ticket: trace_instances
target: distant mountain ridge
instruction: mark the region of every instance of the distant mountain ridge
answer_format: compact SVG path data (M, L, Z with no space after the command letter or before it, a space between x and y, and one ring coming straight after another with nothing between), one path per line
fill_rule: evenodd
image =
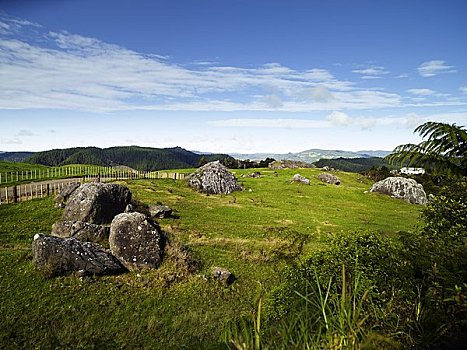
M198 166L200 159L204 157L205 162L231 157L238 159L256 161L272 158L279 160L293 160L308 163L314 163L322 159L346 159L383 157L391 152L382 150L372 151L367 150L355 152L350 151L334 150L311 149L296 153L286 153L282 154L270 153L243 154L239 153L223 154L213 154L209 152L189 151L180 147L168 148L154 148L134 146L122 146L109 148L87 147L79 147L63 149L57 149L40 152L0 152L0 160L16 162L26 162L51 166L56 166L70 164L91 164L108 166L117 165L125 165L135 169L148 171L165 169L188 168Z
M296 153L287 153L283 154L267 153L242 154L238 153L230 153L230 156L240 159L261 160L269 157L278 160L291 160L302 161L308 163L314 163L321 159L350 158L365 158L378 157L382 158L391 153L391 152L382 150L370 151L360 151L354 152L350 151L334 150L311 149Z
M32 154L29 158L23 159L26 162L51 166L58 166L70 164L91 164L105 166L125 165L137 170L148 171L171 169L189 168L196 167L203 156L206 161L220 160L230 156L223 154L196 154L180 147L168 148L155 148L132 146L122 146L120 147L101 148L93 147L82 147L63 149L56 149Z
M1 152L0 150L0 160L3 161L18 162L22 162L26 159L30 157L35 153L33 152Z

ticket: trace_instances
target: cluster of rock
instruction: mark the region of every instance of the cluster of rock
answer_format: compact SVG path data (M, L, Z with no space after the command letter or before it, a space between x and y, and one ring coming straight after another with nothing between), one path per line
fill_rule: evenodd
M328 173L322 173L318 175L318 179L319 179L323 182L330 184L339 185L340 183L340 181L338 177L332 174Z
M138 270L158 267L162 260L165 238L158 225L147 215L135 212L127 212L131 207L131 191L125 186L116 184L88 183L75 188L72 192L69 188L56 199L58 203L66 202L62 220L53 225L51 236L43 234L36 234L32 243L33 263L38 269L50 276L61 275L74 271L82 271L93 274L112 274L127 270ZM106 241L110 244L110 251L99 244Z
M392 197L405 200L406 201L413 204L420 204L425 205L427 202L427 197L422 185L417 183L415 180L401 177L389 177L381 181L375 183L372 187L370 191L392 196Z
M290 160L280 160L278 161L274 161L268 164L269 168L274 170L287 169L308 168L312 168L316 167L312 164L300 161Z
M190 175L188 183L190 187L194 188L201 192L208 194L229 194L233 192L242 190L235 177L227 168L218 161L211 162L197 169L196 172Z

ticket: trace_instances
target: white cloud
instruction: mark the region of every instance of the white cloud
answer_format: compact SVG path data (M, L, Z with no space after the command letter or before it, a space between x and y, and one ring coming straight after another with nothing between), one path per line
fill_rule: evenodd
M463 86L458 89L464 94L467 94L467 86Z
M410 89L406 91L414 95L419 96L427 96L432 95L436 92L430 89L422 88L413 88L415 89Z
M379 66L370 66L370 67L352 70L353 73L361 74L362 75L361 79L375 79L379 78L383 75L389 74L389 70L388 72L385 67Z
M351 118L346 114L342 112L336 111L334 111L325 118L334 125L343 126L348 126L352 124L352 118Z
M27 129L23 129L21 130L14 136L19 137L27 137L34 136L34 133L30 130Z
M48 32L43 28L24 23L17 25L15 32L0 38L0 109L35 109L40 108L78 110L97 112L109 112L119 110L170 110L193 111L268 111L301 112L389 108L402 107L403 98L396 93L359 88L355 82L337 79L330 71L320 68L297 70L278 63L269 63L251 68L223 66L211 62L183 65L175 63L165 56L143 54L95 39L66 32ZM373 66L355 70L365 78L375 78L389 72L382 66ZM0 21L7 24L1 27L8 31L12 21Z
M216 127L257 128L286 128L290 129L319 128L326 128L332 126L328 122L319 120L297 119L265 119L244 118L240 119L232 119L218 120L210 121L209 124Z
M360 128L364 130L369 130L376 127L386 126L409 127L413 127L422 123L425 119L414 113L409 113L405 115L399 116L368 117L359 116L357 117L351 117L345 113L337 111L334 111L326 117L326 120L336 126L348 127L352 126Z
M0 144L7 145L19 145L23 143L20 139L15 137L16 138L0 138Z
M329 102L335 99L335 98L331 92L325 86L321 85L317 85L317 86L309 88L306 92L309 97L314 101L319 102Z
M265 103L270 107L274 109L277 109L283 107L283 103L282 99L278 96L274 94L270 95L269 95L264 98Z
M456 71L453 66L446 65L445 61L441 60L433 60L422 63L417 69L419 73L422 77L430 77L445 73L455 73Z

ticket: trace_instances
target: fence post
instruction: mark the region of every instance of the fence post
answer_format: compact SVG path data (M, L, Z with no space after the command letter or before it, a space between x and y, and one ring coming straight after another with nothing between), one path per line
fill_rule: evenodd
M7 205L9 203L8 192L8 187L5 188L6 201Z
M18 202L17 186L15 184L13 187L13 201L14 203Z

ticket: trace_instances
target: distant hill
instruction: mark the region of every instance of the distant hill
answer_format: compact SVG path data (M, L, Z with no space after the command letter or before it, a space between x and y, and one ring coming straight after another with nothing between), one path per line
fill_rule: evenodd
M311 149L296 153L277 154L271 153L240 154L235 153L230 155L235 158L242 159L258 160L268 158L273 158L277 160L294 160L309 163L314 163L321 159L348 158L361 158L384 157L390 153L389 151L362 151L354 152L350 151L334 150Z
M203 155L194 153L179 147L162 149L132 146L126 147L114 147L102 149L95 147L83 147L63 149L57 149L35 153L26 160L27 162L52 166L59 166L69 164L92 164L106 166L125 165L137 170L148 171L167 169L187 168L196 167L203 156L207 162L225 158L230 156L222 154L215 154Z
M0 152L0 160L4 161L15 162L23 162L34 154L34 152Z
M380 167L384 166L391 170L397 168L391 166L380 157L372 157L368 158L345 158L325 159L321 159L313 164L320 168L327 166L336 169L348 172L362 172L367 171L373 167Z

